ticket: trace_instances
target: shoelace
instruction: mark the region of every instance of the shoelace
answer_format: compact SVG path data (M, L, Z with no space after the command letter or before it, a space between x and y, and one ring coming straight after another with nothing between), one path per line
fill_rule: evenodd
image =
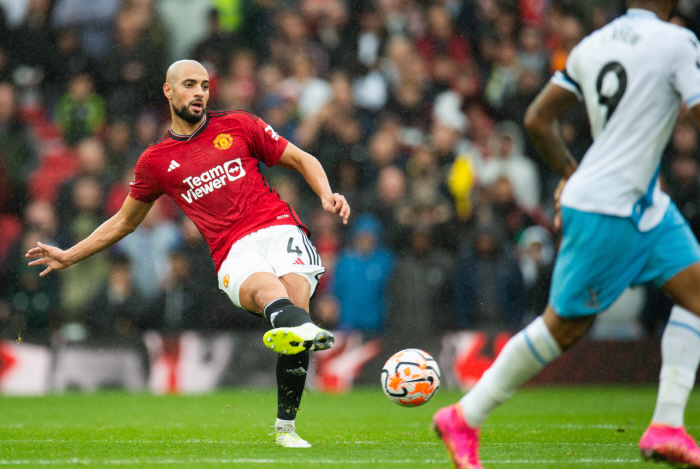
M278 434L287 433L293 436L293 437L300 438L296 433L295 431L295 427L291 425L285 425L280 427L274 426L270 426L275 429L275 432L268 434L269 435L273 435Z

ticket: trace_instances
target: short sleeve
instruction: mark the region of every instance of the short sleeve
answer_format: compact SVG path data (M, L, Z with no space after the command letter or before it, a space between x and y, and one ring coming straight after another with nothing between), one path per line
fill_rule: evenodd
M566 65L564 70L555 72L550 82L573 93L579 101L583 101L583 96L577 67L578 57L580 54L580 45L576 45L572 50L567 58Z
M287 146L288 142L285 138L277 134L273 128L262 120L251 115L246 114L243 119L249 138L252 155L270 167L274 166L281 157Z
M134 173L134 180L130 184L130 191L129 196L134 199L142 202L151 203L160 197L164 193L146 162L146 155L143 154L136 163Z
M694 35L688 34L685 38L674 45L675 59L672 64L672 84L674 88L681 96L687 107L691 108L700 103L700 45L697 39Z

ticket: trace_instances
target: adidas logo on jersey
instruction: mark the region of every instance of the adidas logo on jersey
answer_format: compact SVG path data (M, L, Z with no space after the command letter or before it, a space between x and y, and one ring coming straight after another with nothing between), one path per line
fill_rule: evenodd
M168 169L168 172L170 172L175 169L181 166L174 160L172 160Z
M223 165L218 165L196 177L190 176L181 181L189 186L189 188L186 193L180 195L189 203L202 197L226 185L226 181L234 181L247 175L239 158L225 162Z
M298 259L294 262L292 263L295 265L305 265L303 261L302 262L301 258L296 258Z

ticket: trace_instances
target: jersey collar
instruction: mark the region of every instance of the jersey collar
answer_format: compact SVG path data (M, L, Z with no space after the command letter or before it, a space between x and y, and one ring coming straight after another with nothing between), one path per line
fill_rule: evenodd
M644 17L648 18L659 19L656 14L649 10L638 8L629 8L626 13L626 16L634 18L637 17Z
M183 135L177 134L172 131L172 126L168 132L171 139L178 141L188 141L194 138L200 134L205 130L208 125L209 119L208 111L205 111L205 114L203 122L200 125L191 135Z

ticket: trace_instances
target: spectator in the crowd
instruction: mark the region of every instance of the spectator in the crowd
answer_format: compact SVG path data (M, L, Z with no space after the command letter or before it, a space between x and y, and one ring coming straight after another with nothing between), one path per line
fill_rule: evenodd
M363 166L363 175L362 179L365 186L372 184L376 181L378 173L384 168L393 165L404 166L405 162L399 159L399 142L396 133L391 130L381 128L369 138L368 147L368 157Z
M116 256L111 259L109 276L106 283L98 292L94 298L86 308L85 318L92 335L112 339L131 336L138 331L137 325L144 320L148 305L146 301L133 286L128 258L121 256Z
M188 217L183 217L180 223L180 235L182 239L182 244L178 249L179 253L183 256L187 258L191 278L189 281L195 291L202 302L202 308L206 309L210 305L214 303L218 290L216 276L215 266L211 258L208 245L194 223Z
M170 273L169 255L177 246L179 239L179 231L177 225L163 216L163 199L159 199L152 207L144 220L135 231L115 245L115 250L129 258L132 269L132 274L137 290L148 299L154 299L167 284Z
M387 111L396 116L402 127L415 129L419 131L425 131L427 127L427 123L425 117L429 113L429 109L424 98L421 84L418 80L412 79L404 79L394 88L390 99L386 106Z
M38 332L47 330L50 322L57 314L60 302L59 297L60 279L56 278L41 277L36 274L35 270L27 266L26 257L21 253L26 249L36 246L38 241L45 242L52 242L40 231L31 228L24 233L19 247L13 260L14 264L9 277L13 280L6 285L5 298L0 298L0 311L6 308L6 314L9 313L8 317L4 318L8 323L9 331L15 338L28 330L35 334ZM0 318L0 325L4 319Z
M133 167L140 156L149 146L157 141L161 137L158 117L153 112L147 111L139 113L134 126L134 138L129 152L129 156L127 162L128 167Z
M572 16L566 16L558 23L557 34L557 38L558 42L557 47L552 53L550 61L550 73L565 69L566 60L571 51L584 36L583 28L579 20Z
M156 9L158 0L123 0L122 10L131 12L141 19L144 40L150 45L152 54L153 66L153 70L164 70L169 64L166 57L167 49L170 40L166 26Z
M116 121L108 124L106 143L106 164L104 177L107 182L111 183L119 179L128 165L129 153L131 142L131 128L127 121Z
M67 143L72 146L77 144L80 140L94 135L101 130L106 120L106 112L104 100L95 92L93 77L87 73L82 72L70 77L68 85L68 92L59 99L56 108L56 123L62 132Z
M471 244L464 247L455 267L454 276L452 309L455 325L462 329L509 330L518 330L524 313L525 291L522 275L515 259L505 240L494 225L478 228Z
M515 94L516 86L519 76L522 71L522 67L519 62L518 57L517 50L514 44L510 42L504 41L499 44L496 49L496 55L490 75L484 91L485 97L488 103L495 108L501 108L506 99L507 99Z
M91 58L100 61L109 53L112 28L112 23L119 10L121 2L120 0L102 0L98 1L84 0L56 0L52 21L54 25L60 28L74 27L80 32L82 48Z
M543 47L542 36L541 32L537 28L528 27L521 30L519 42L520 48L518 52L518 62L522 68L539 74L543 73L548 70L548 57Z
M312 68L306 74L324 78L329 72L329 60L327 51L321 45L310 38L309 30L302 15L290 10L279 12L276 19L278 35L270 39L269 46L271 55L276 62L286 65L288 60L293 59L296 63L302 57L306 57L309 61L305 64Z
M13 40L10 47L14 50L22 52L14 55L18 65L28 66L36 69L38 76L42 76L50 69L55 49L54 43L55 39L53 30L50 26L50 15L52 4L51 0L30 0L27 15L22 24L13 30Z
M434 247L430 228L418 226L414 229L410 238L410 250L398 258L390 280L388 292L391 299L391 304L387 328L388 342L397 349L412 347L420 348L421 340L440 335L451 327L451 315L450 311L452 279L453 257L449 252Z
M525 314L532 318L540 314L548 304L549 290L553 271L554 251L550 234L539 226L532 226L524 231L518 244L520 270L522 274L526 292L525 309Z
M361 143L362 133L362 126L355 114L352 98L352 90L349 78L343 73L333 73L330 82L332 93L330 101L322 106L319 111L304 118L299 125L296 131L296 139L302 147L307 147L314 153L325 168L332 186L336 187L338 180L340 163L353 155L354 147Z
M428 8L427 13L428 33L416 41L416 48L418 52L422 57L432 76L435 76L438 72L438 63L444 57L458 65L463 64L469 60L471 55L471 51L469 43L467 39L456 34L449 12L444 6L438 4L434 4Z
M237 37L232 32L222 29L220 25L220 14L215 8L211 8L208 18L209 33L194 49L192 55L193 58L206 66L219 73L224 72L228 64L228 59L237 44Z
M72 268L61 273L61 304L64 314L64 319L69 322L84 322L85 308L94 297L107 278L109 270L108 252L104 251L94 255ZM102 216L102 210L104 195L103 186L95 179L89 176L81 176L70 185L71 193L70 204L74 207L74 211L62 227L67 237L68 244L73 245L91 234L104 220Z
M488 190L489 202L483 207L491 210L496 221L503 226L509 240L514 242L518 240L523 231L528 227L538 225L551 232L551 221L540 207L525 207L519 204L515 198L513 186L509 179L504 176L500 176Z
M255 71L257 64L256 58L250 50L240 50L232 56L229 66L227 77L220 82L220 89L217 93L217 98L225 109L235 109L252 110L253 106L253 101L257 94L257 84L255 78Z
M528 107L532 103L539 92L542 88L543 82L543 76L542 72L532 69L524 69L518 78L514 94L504 100L504 104L498 112L498 116L505 120L516 122L524 130L521 123Z
M385 288L394 266L394 255L381 245L380 237L383 230L378 219L374 215L363 214L356 218L352 227L351 245L343 252L338 260L335 275L333 292L338 299L340 307L339 327L350 330L356 330L372 334L379 334L384 331L389 302Z
M399 36L393 36L387 43L385 56L381 64L381 69L392 89L399 85L403 80L421 78L415 76L422 66L422 62L413 45L407 38Z
M0 85L0 167L4 169L9 180L10 190L13 200L11 209L18 213L26 199L26 189L25 184L30 172L36 163L36 152L32 142L32 138L27 128L19 119L16 88L10 83L3 81Z
M505 121L497 125L492 144L494 148L489 158L485 160L479 174L482 184L486 186L492 186L499 177L505 176L512 184L516 202L525 207L535 207L539 204L541 193L539 175L536 164L530 159L523 155L524 142L519 126L513 122Z
M406 228L398 222L399 209L407 193L407 183L405 173L396 166L391 165L380 170L373 190L366 193L366 197L360 207L375 214L379 219L383 228L383 238L387 246L395 251L405 247L407 240Z
M61 245L63 244L58 231L59 226L56 211L53 205L44 201L32 201L26 207L24 211L24 222L27 228L35 231L40 234L41 239L56 241Z
M319 78L315 74L311 57L302 53L298 53L289 59L291 72L290 76L279 84L278 90L285 99L289 99L297 103L298 112L303 119L318 112L331 99L333 91L329 83L323 79Z
M194 286L191 281L192 271L189 256L181 251L177 250L170 253L167 260L169 273L163 289L153 301L152 306L144 325L150 329L177 331L206 328L210 323L213 311L203 303L202 291Z
M85 73L95 77L99 86L99 69L91 58L85 53L81 49L80 35L76 29L67 28L58 32L56 39L56 51L52 59L51 67L47 72L44 83L48 99L53 100L58 99L61 95L68 87L69 79L74 76Z
M84 177L87 177L99 183L103 191L107 189L109 182L105 177L104 173L106 165L106 156L104 146L97 138L88 138L81 141L76 148L76 153L80 164L79 169L79 173L73 178L64 183L59 190L58 194L57 211L60 224L62 228L66 226L77 212L77 207L74 206L71 201L73 197L73 187L77 181Z
M103 67L105 84L109 92L107 98L110 114L117 119L129 118L141 109L145 103L155 101L156 96L160 96L159 89L162 84L162 74L157 74L157 63L153 59L158 53L154 46L144 34L144 21L135 10L120 12L115 23L115 44Z

